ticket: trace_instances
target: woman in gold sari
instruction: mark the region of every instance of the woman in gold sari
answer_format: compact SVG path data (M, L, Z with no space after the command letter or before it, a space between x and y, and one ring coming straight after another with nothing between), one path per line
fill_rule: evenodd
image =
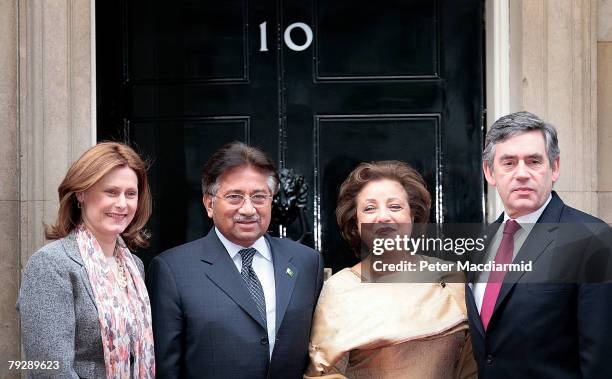
M310 346L310 363L304 377L353 378L463 378L476 377L476 367L472 354L464 297L464 284L440 282L418 283L373 283L367 269L368 263L363 260L355 266L341 270L324 283L314 315ZM359 252L363 230L374 225L374 233L391 234L417 223L428 223L431 198L420 175L407 164L397 161L380 161L360 164L343 183L340 189L336 215L342 235L355 251Z

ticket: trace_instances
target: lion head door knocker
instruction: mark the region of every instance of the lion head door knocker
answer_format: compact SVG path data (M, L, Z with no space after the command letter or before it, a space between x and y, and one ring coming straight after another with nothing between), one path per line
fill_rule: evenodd
M298 242L310 245L313 237L312 231L309 230L306 218L306 211L308 199L308 185L302 175L297 174L291 169L284 168L279 171L280 181L280 187L278 192L273 201L272 208L272 217L270 227L270 232L275 235L285 234L280 231L285 230L294 224L296 220L299 220L298 228L298 233L290 233L294 235L299 235Z

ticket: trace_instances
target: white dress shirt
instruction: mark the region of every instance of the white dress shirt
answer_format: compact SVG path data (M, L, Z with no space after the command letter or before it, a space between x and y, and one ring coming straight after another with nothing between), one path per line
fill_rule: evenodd
M215 227L215 231L234 263L239 273L242 268L242 258L238 252L243 249L248 248L253 248L258 251L253 257L252 266L263 288L266 306L267 329L269 345L269 351L270 359L272 354L275 343L276 313L276 303L275 288L274 267L270 247L263 236L256 240L253 245L244 247L236 244L230 241Z
M546 207L552 199L552 195L549 195L547 201L539 208L535 211L526 215L513 219L522 227L515 234L513 238L514 240L513 261L531 231L534 225L540 217ZM501 243L503 231L505 223L512 218L504 211L504 219L490 243L484 263L494 260L498 249ZM474 298L479 312L480 313L489 274L488 272L482 272L476 282L472 286Z

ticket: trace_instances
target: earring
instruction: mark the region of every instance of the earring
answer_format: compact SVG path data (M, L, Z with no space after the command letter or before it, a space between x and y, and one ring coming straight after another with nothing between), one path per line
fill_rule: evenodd
M80 209L82 208L81 203L82 202L77 201L77 208Z

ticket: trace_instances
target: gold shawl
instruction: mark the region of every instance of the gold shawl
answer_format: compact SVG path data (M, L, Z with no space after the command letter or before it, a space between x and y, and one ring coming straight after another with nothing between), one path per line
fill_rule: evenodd
M345 364L347 354L353 351L380 349L410 341L433 339L460 332L464 337L468 330L463 283L362 283L358 274L349 269L344 269L333 276L325 283L319 298L314 317L309 350L311 359L305 377L327 375L340 372L333 366ZM468 359L471 373L475 372L475 365L471 356L471 345L468 334L463 350L470 350L463 361ZM458 362L459 366L464 366L464 362Z

